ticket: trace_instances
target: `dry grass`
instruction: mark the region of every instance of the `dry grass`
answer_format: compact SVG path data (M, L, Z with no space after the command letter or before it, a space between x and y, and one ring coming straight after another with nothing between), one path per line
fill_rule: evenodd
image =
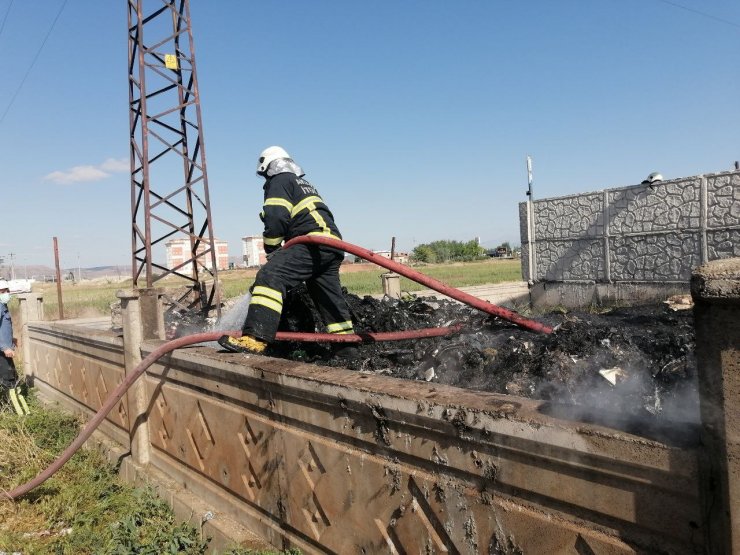
M80 451L50 479L15 503L0 496L0 554L17 552L38 555L68 553L77 555L106 553L117 554L148 554L171 553L203 555L209 542L193 527L176 521L169 507L150 490L129 487L118 478L116 471L98 450L86 449ZM28 481L55 459L79 432L81 422L76 417L62 411L46 408L32 398L30 402L32 413L21 418L4 405L0 405L0 489L7 491ZM223 552L227 555L298 555L297 551L275 552L257 552L237 548Z
M521 280L521 265L519 260L505 260L490 259L476 262L426 265L414 269L454 287L459 287ZM65 282L62 286L62 294L65 318L77 318L109 315L111 304L117 302L116 291L131 288L131 279L120 282L83 282L75 284ZM341 274L342 285L350 292L362 296L382 293L381 275L388 270L372 264L362 264L343 267ZM253 283L256 273L256 269L242 269L219 272L224 300L245 294ZM47 320L58 319L58 298L56 284L50 283L41 283L34 286L34 291L43 295L45 316ZM166 278L155 284L159 287L176 289L184 284L183 280L176 278ZM403 277L400 283L403 291L417 291L425 288Z

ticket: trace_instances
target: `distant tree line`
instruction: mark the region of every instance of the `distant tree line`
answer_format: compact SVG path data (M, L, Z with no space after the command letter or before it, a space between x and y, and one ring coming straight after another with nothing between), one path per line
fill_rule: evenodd
M446 240L441 240L426 244L422 244L414 248L411 255L411 259L416 262L434 263L478 260L486 257L486 249L480 246L477 241L473 240L465 242Z

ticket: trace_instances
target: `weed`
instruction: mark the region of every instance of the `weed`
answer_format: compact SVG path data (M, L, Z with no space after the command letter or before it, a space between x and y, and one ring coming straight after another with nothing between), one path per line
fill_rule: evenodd
M149 489L134 489L120 482L114 469L97 450L81 450L46 482L15 503L0 500L0 551L44 554L69 553L155 554L168 553L201 554L206 552L208 540L203 540L197 530L185 524L176 524L168 506ZM71 441L79 431L79 419L61 411L44 409L35 399L31 398L32 415L20 417L8 410L0 410L0 488L8 490L30 479L49 464Z
M236 548L225 552L221 555L301 555L302 552L300 550L293 548L283 551L263 551L261 550L257 551L249 549Z

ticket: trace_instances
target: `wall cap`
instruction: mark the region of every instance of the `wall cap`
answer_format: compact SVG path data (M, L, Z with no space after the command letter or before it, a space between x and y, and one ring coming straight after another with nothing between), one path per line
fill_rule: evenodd
M716 300L740 302L740 258L729 258L712 261L696 268L693 273L691 280L691 291L693 299Z

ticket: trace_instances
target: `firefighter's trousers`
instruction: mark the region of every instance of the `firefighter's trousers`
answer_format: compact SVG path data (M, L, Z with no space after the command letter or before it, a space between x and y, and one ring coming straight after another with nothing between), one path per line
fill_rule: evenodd
M300 244L276 251L258 273L251 291L252 295L247 316L243 328L243 333L269 342L274 340L279 324L286 294L289 290L305 281L310 295L320 312L328 333L354 333L350 313L342 292L339 277L339 268L344 256L342 252L325 246Z

